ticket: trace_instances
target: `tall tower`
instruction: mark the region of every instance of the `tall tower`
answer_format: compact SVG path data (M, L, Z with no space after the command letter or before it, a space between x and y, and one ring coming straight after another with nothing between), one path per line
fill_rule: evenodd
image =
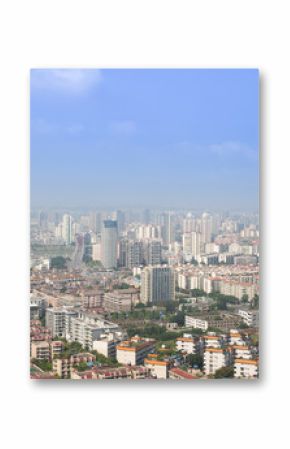
M72 218L69 214L65 214L63 217L62 228L62 236L66 244L66 245L70 245L72 242Z
M104 220L101 233L101 261L104 268L117 268L117 221L111 220Z

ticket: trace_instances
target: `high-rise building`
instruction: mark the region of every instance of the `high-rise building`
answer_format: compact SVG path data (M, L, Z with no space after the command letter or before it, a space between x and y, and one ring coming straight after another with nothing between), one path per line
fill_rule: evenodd
M101 233L101 261L104 268L117 268L117 235L118 231L117 226L117 221L111 220L104 220Z
M144 255L145 263L148 265L157 265L161 263L162 254L161 249L161 242L157 240L150 240L152 241L148 241L147 245L145 246Z
M48 227L48 214L46 212L42 211L40 211L39 216L39 225L42 230L46 230Z
M175 299L175 280L174 271L172 268L164 266L151 266L144 269L141 274L141 301L146 304L147 302L160 303L171 301Z
M164 245L168 246L175 241L175 219L174 215L170 212L163 214L163 234L162 232L163 241Z
M62 237L67 245L70 245L72 242L72 218L69 214L65 214L63 217L62 228Z
M186 218L183 219L183 233L190 233L196 230L195 227L195 220L190 213L188 214L187 214Z
M211 242L212 238L213 230L213 223L212 216L207 213L203 213L201 219L201 243L204 244Z
M187 233L183 234L182 238L183 248L183 254L188 257L192 257L196 259L201 253L201 234L198 232L189 232L191 233Z
M118 209L116 213L116 217L117 223L118 231L119 235L121 233L125 230L125 213L123 211L119 210Z
M161 263L161 242L157 240L131 240L125 239L120 241L119 246L119 267L126 267L130 269L137 267L141 265L156 265Z
M198 232L192 232L192 256L195 260L201 253L201 234Z

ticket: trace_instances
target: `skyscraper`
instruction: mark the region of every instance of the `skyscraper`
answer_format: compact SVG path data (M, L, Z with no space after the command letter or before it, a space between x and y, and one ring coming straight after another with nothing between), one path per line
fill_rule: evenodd
M190 232L183 234L182 238L183 248L183 253L186 259L187 258L192 257L196 259L201 253L201 234L198 232Z
M162 232L163 241L164 245L168 246L175 241L175 222L174 218L175 218L171 212L170 212L163 214L163 221L164 219L163 228L163 234Z
M104 268L117 268L117 221L111 220L104 220L101 233L101 261Z
M123 211L119 210L118 209L116 213L116 217L117 223L118 231L119 235L121 233L125 230L125 213Z
M212 216L207 213L203 213L201 219L201 243L204 244L211 242L212 238L213 225Z
M141 301L146 304L147 302L160 303L171 301L175 299L175 285L174 270L169 267L163 266L155 267L151 266L146 268L142 271L141 278Z
M64 214L63 218L62 227L62 237L67 245L70 245L72 242L72 217L68 214Z

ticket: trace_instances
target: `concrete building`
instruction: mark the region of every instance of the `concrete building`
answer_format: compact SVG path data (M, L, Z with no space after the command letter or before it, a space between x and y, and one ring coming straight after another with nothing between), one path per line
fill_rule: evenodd
M243 358L239 359L235 359L234 366L234 377L237 378L242 378L253 379L258 378L259 374L259 364L258 360L246 360Z
M176 347L177 351L180 351L187 354L195 354L199 352L201 348L201 343L198 337L193 337L193 336L185 333L184 335L183 333L183 337L178 337L176 340Z
M117 238L118 232L117 225L117 221L109 220L104 220L101 233L101 261L104 268L109 269L117 267Z
M212 238L213 230L213 225L212 216L207 213L203 213L201 219L201 242L204 246L207 243L211 242Z
M56 357L60 355L62 353L64 349L64 343L61 341L51 341L50 344L50 359L52 360Z
M165 361L158 360L153 358L147 358L145 359L144 360L144 366L149 369L153 377L157 378L158 379L168 379L169 362Z
M32 342L31 345L31 358L39 360L49 360L50 358L50 346L49 342L45 341L39 341L35 342Z
M225 349L222 349L210 348L209 347L205 349L204 354L204 370L206 375L210 375L214 374L217 370L223 367L229 366L231 362L231 352Z
M208 329L209 325L208 321L203 319L198 318L188 315L186 315L185 318L185 327L200 329L204 331L205 331Z
M155 349L155 341L150 339L144 339L137 337L133 337L129 340L121 342L117 347L117 351L116 356L118 362L122 364L129 365L137 365L142 364L147 355L151 353L154 353Z
M46 309L46 314L45 318L46 322L46 327L51 330L52 337L60 337L67 338L71 331L71 319L77 316L78 312L69 307L55 307Z
M121 338L120 334L116 333L108 333L110 334L105 334L100 336L98 340L94 340L93 343L93 350L94 350L108 358L116 358L116 349L117 345L121 342Z
M64 214L62 224L62 237L66 244L69 245L72 243L72 217L68 214Z
M242 318L244 323L248 325L249 327L253 327L258 328L259 326L259 310L244 309L240 309L238 313Z
M150 302L157 303L161 303L175 300L175 278L174 271L172 268L165 266L151 266L144 269L141 274L141 302L146 303Z
M175 241L175 216L170 212L163 214L163 224L162 231L163 245L168 246Z
M69 337L69 341L76 341L80 343L83 347L89 350L93 350L93 342L100 339L102 335L108 334L112 332L120 332L120 335L123 335L121 330L117 324L109 322L101 317L92 317L88 315L83 314L78 316L71 319L71 329Z
M106 293L105 293L104 297L103 306L105 311L110 312L126 312L131 311L132 307L132 295L125 294L118 290L119 291L114 291Z

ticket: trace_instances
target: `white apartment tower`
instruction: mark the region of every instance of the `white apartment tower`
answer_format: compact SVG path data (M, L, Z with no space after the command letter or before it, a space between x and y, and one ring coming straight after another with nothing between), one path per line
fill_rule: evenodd
M202 215L201 222L201 243L204 244L211 242L213 229L213 225L212 216L207 213L203 213Z
M66 245L70 245L72 242L72 217L68 214L64 214L62 224L62 237L66 244Z

